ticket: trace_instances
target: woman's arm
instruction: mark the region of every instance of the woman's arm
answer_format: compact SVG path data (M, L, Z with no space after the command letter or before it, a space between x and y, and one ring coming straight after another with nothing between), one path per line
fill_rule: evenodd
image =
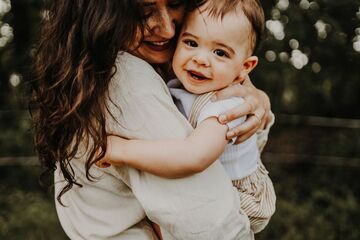
M247 116L246 121L233 129L229 130L227 134L227 138L230 139L237 136L236 143L240 143L244 141L254 134L258 130L263 129L272 121L272 117L270 101L266 93L256 88L251 82L248 76L242 84L236 84L219 91L218 91L212 101L216 101L236 96L239 97L244 97L245 103L231 109L219 116L219 121L224 124L225 124L243 116Z
M155 175L167 178L178 178L201 172L213 163L222 153L228 141L226 140L225 135L228 128L227 125L223 125L218 122L216 117L210 117L201 122L195 130L186 138L182 140L125 140L119 137L113 136L108 137L108 149L104 160L100 164L107 162L114 165L125 164L142 171L146 171Z

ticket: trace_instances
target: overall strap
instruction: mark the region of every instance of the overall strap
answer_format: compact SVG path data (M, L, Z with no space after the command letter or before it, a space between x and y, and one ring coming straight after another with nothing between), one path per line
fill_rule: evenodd
M197 120L201 111L206 104L207 103L209 102L211 98L215 93L216 92L209 92L198 96L194 102L193 104L190 112L189 119L188 119L191 125L195 128L197 124Z

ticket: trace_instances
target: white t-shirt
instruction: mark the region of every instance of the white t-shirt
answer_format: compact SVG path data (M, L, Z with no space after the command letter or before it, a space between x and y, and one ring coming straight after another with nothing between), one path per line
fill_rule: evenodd
M232 180L238 180L250 175L252 173L257 169L260 155L258 150L256 133L243 143L234 145L235 138L226 146L224 152L219 158L227 173ZM217 117L222 113L232 108L244 103L244 99L239 97L233 97L231 98L214 102L208 101L201 110L196 124L199 124L206 119L213 116ZM193 104L198 96L180 88L180 82L176 79L172 79L168 84L171 94L178 101L175 101L181 112L188 118L189 118ZM245 121L245 117L242 117L227 124L230 130Z

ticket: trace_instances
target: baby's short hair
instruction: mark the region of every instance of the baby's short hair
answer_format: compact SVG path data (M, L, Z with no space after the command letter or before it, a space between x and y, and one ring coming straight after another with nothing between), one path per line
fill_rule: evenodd
M262 34L264 30L265 22L265 18L263 9L259 0L198 0L197 5L198 7L204 4L207 5L205 10L209 12L210 16L217 18L223 18L227 14L235 11L239 6L249 21L251 25L250 48L252 53L256 51L260 43Z

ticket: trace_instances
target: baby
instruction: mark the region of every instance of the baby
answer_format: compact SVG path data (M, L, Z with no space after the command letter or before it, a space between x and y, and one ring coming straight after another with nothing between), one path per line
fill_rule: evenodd
M176 100L178 106L194 127L194 131L185 140L126 140L113 136L108 137L108 149L105 156L97 165L102 166L126 164L134 168L167 178L177 178L201 172L219 158L231 180L241 196L241 209L246 213L250 220L252 230L256 233L262 230L268 223L275 210L275 195L272 183L265 168L261 163L256 134L241 144L233 145L234 139L228 143L225 137L228 130L244 121L245 117L223 125L218 122L217 117L223 112L241 104L245 100L236 97L215 102L209 101L215 91L233 84L241 84L245 78L256 66L259 59L253 55L264 27L264 13L258 0L210 0L196 8L187 15L182 28L173 60L173 69L177 78L169 82L170 91Z

